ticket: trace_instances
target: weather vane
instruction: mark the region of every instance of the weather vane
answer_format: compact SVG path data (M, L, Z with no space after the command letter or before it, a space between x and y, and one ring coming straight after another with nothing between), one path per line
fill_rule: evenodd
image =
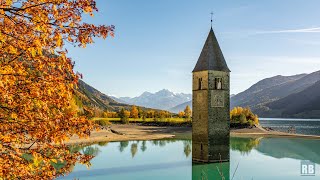
M211 27L212 29L213 16L213 12L209 13L211 14Z

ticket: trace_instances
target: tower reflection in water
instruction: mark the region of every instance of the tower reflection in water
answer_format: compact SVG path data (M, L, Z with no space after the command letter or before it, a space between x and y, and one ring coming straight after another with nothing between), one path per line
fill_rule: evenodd
M223 162L219 163L197 163L193 163L192 166L192 180L229 180L230 178L230 162Z

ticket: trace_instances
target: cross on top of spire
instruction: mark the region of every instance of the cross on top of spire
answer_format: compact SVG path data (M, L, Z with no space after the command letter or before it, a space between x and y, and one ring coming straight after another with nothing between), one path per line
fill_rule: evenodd
M213 16L213 12L209 13L211 14L211 27L212 29Z

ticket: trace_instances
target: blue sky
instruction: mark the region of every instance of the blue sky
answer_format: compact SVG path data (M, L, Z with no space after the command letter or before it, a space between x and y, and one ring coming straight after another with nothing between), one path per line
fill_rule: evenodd
M96 39L94 44L90 45L86 49L68 47L69 55L76 63L75 70L81 72L84 76L84 81L106 94L120 96L137 96L145 91L154 92L165 88L175 92L191 93L192 70L196 63L210 28L210 11L214 12L213 28L231 72L231 93L238 93L246 89L261 79L277 75L292 75L302 73L309 73L320 69L320 10L320 0L270 0L266 1L244 0L200 0L96 0L99 11L93 18L86 16L84 20L90 23L116 25L115 37L104 40Z

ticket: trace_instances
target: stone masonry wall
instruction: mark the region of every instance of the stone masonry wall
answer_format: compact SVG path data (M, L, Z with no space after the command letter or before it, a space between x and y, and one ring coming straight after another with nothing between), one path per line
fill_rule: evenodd
M230 76L228 72L216 71L208 71L208 81L209 85L208 94L208 133L209 137L208 141L209 161L220 161L220 159L223 161L229 161L229 147L230 125L230 109L229 111L230 105ZM212 98L217 94L223 97L224 105L223 107L215 107L212 103ZM215 90L214 88L215 78L222 78L222 90Z
M208 71L202 71L198 72L194 72L193 75L193 102L192 100L193 106L193 113L192 118L193 116L192 137L192 153L193 159L198 160L208 160L208 104ZM199 78L202 78L202 84L203 84L201 89L199 89ZM202 149L201 151L201 147L202 145Z

